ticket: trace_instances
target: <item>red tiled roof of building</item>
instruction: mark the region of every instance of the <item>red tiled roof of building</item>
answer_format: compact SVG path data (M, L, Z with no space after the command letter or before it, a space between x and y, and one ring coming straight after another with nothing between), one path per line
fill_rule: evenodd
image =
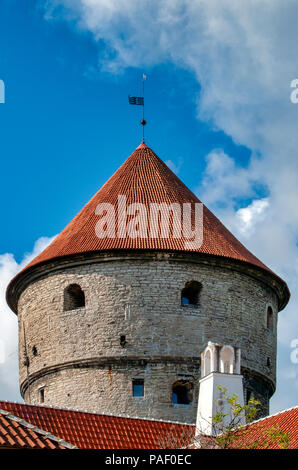
M10 411L0 409L0 449L6 448L19 449L58 449L73 448L73 446L69 445L60 438L54 436L41 430L17 416L12 415Z
M94 413L48 407L7 402L0 402L0 408L4 409L10 412L43 430L49 432L82 449L157 449L162 447L167 444L167 439L177 442L181 446L181 437L190 436L194 431L194 427L190 425L161 421L105 415Z
M282 433L289 434L289 440L288 447L294 449L298 448L298 407L294 407L254 422L245 427L239 431L238 438L234 442L233 447L247 447L276 449L281 448L282 444L278 436Z
M180 448L187 447L187 444L192 442L195 434L195 426L186 424L146 419L124 417L49 407L8 402L0 402L0 408L7 411L31 424L44 431L63 439L65 447L69 443L79 448L92 449L141 449ZM233 444L234 447L247 448L252 445L262 449L266 443L269 449L280 448L281 444L278 438L270 438L268 431L276 431L289 434L289 448L298 448L298 406L254 422L247 426L241 431L240 438L235 440ZM2 430L0 420L0 440Z
M186 237L174 238L171 233L168 238L157 237L135 238L130 237L98 238L94 229L100 217L94 213L98 203L111 203L116 209L117 205L118 195L126 195L127 204L138 202L145 204L149 215L150 203L178 203L180 207L184 203L191 203L192 211L194 215L194 203L199 203L200 201L147 145L141 144L55 239L45 250L29 263L26 269L57 258L85 253L121 250L152 250L175 251L183 252L188 251L223 257L249 263L273 274L266 266L242 245L220 221L204 206L203 213L203 243L198 249L185 249ZM118 226L116 216L116 235ZM15 279L22 275L23 270Z

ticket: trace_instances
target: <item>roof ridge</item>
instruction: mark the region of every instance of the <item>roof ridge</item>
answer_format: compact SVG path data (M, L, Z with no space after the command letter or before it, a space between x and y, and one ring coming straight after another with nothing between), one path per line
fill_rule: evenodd
M77 449L78 447L71 444L62 439L55 436L49 432L43 430L21 418L14 415L10 412L6 410L4 410L0 408L0 414L11 420L15 421L23 426L24 426L37 433L57 442L67 448L73 449Z
M183 182L165 163L162 159L160 159L156 153L149 147L147 146L145 150L148 155L150 150L153 154L156 159L155 163L153 160L153 165L156 170L156 173L158 176L166 195L168 196L172 193L171 192L170 188L167 183L167 175L160 172L158 167L157 162L161 163L165 169L166 170L171 173L174 177L178 179L180 184L184 187L184 189L188 191L195 199L199 201L197 197Z
M283 410L279 412L277 412L271 415L264 417L258 419L246 424L245 426L249 426L253 424L255 424L259 422L267 420L271 418L287 412L296 409L298 409L298 405L291 407Z

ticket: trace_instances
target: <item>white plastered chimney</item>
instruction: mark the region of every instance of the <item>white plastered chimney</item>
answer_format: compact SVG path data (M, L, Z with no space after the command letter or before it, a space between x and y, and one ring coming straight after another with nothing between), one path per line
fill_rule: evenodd
M209 342L201 356L201 374L197 416L196 427L196 436L203 435L213 436L218 435L220 427L222 429L231 423L232 416L231 407L223 397L224 395L231 396L237 395L237 403L244 407L243 378L240 372L240 349L229 345L221 345ZM223 419L222 426L214 424L214 417L219 411L229 415ZM243 413L240 418L239 422L245 425L245 417ZM225 390L220 390L218 387Z

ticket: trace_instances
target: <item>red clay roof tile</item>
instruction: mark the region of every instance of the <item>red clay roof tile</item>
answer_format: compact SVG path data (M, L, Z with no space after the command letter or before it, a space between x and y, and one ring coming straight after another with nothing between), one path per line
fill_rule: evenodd
M43 430L55 435L71 444L83 449L152 449L178 447L184 447L187 441L193 439L195 432L195 426L185 424L161 421L105 415L94 413L32 405L7 402L0 402L0 408L8 411ZM244 428L244 432L239 440L234 441L234 447L248 447L252 444L258 443L260 448L267 442L268 448L280 448L280 441L276 439L268 439L268 430L276 429L280 432L289 433L289 448L298 448L298 407L296 407L254 422ZM0 419L0 446L9 440L14 446L15 438L11 437L11 426L7 438L4 431L5 427ZM37 437L45 446L56 445L55 441L50 440L44 443L42 435ZM27 437L35 444L37 439L33 430ZM18 445L24 445L29 442L20 438ZM18 433L18 426L16 422L13 426ZM10 421L4 417L3 420Z
M11 413L12 410L8 410L0 409L0 448L12 448L53 449L65 449L65 447L74 447L63 441L61 437L57 438L50 434L45 434L43 430L38 429L30 423L26 422L20 415L16 416Z
M238 437L235 441L234 447L252 446L254 448L264 448L275 449L282 448L280 438L282 433L288 434L289 440L289 448L295 449L298 448L298 407L297 407L283 411L274 415L256 421L245 427L238 433ZM271 437L270 433L273 433Z
M169 433L179 440L182 431L185 430L192 433L194 428L190 425L142 419L136 419L91 413L47 407L7 402L0 402L0 408L8 411L34 425L41 429L61 438L65 441L83 449L99 449L103 448L108 449L131 449L135 448L146 449L158 449L163 438Z

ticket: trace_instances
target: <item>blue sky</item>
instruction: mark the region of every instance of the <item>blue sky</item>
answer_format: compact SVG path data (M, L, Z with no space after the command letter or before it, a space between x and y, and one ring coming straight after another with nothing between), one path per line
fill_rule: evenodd
M104 44L97 49L89 33L78 35L71 24L44 21L44 10L36 8L36 2L31 0L13 5L11 1L2 2L0 8L0 42L1 46L0 75L6 85L6 104L0 108L2 173L7 175L1 185L2 215L4 222L0 235L1 252L13 252L19 262L24 253L31 250L36 239L42 235L52 236L61 230L67 223L141 142L141 108L129 106L127 95L142 93L142 68L130 68L117 74L101 71L98 65L98 55L105 54ZM179 176L190 188L195 189L200 182L205 164L205 156L215 147L223 148L228 154L237 156L237 164L248 158L251 152L244 147L233 144L233 140L220 131L213 130L211 126L198 120L196 116L196 100L201 87L191 73L169 62L145 69L148 78L146 82L146 141L164 161L171 160L179 169Z
M298 106L290 102L290 81L298 77L296 50L298 35L295 19L298 11L296 0L281 1L248 0L240 5L238 0L161 0L115 0L108 2L104 0L3 0L0 4L0 79L4 80L6 89L5 104L0 104L0 126L2 224L0 234L0 282L1 296L0 338L6 343L9 359L0 370L0 384L6 399L17 399L16 320L6 307L3 295L9 279L56 234L61 230L141 142L141 107L129 106L127 96L141 94L143 71L147 76L145 96L146 110L146 142L178 175L248 248L287 281L292 293L291 303L280 315L278 330L278 386L271 405L272 412L297 404L298 384L298 366L290 361L291 341L298 337L298 210L298 157Z

